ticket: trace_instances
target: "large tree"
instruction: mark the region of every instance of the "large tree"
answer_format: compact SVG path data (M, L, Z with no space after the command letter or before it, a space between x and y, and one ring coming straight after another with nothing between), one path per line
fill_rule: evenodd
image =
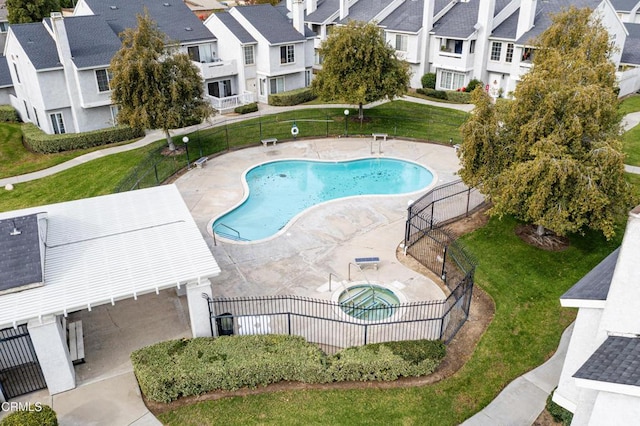
M60 4L58 0L6 0L7 17L10 24L25 23L38 22L42 21L44 17L49 17L52 11L60 11Z
M359 105L359 115L362 119L362 104L386 98L391 99L406 93L410 78L409 65L396 57L394 49L385 41L383 31L374 24L352 21L345 26L336 27L322 45L319 52L323 59L322 68L312 83L313 90L321 99L344 102Z
M176 150L168 129L179 128L194 122L199 122L213 114L214 110L208 102L203 99L204 85L198 69L191 61L188 55L175 52L175 44L169 45L165 34L160 31L146 11L137 17L137 28L125 30L121 35L123 42L122 48L114 56L110 65L112 76L110 81L113 102L119 106L117 121L135 128L156 129L164 130L170 150Z
M609 239L613 236L617 218L626 213L631 204L629 187L624 178L624 157L621 151L620 134L621 130L616 89L615 67L611 60L613 49L607 30L589 9L578 10L573 7L554 16L551 26L532 43L535 47L532 70L524 76L513 94L514 100L505 108L492 104L487 94L477 88L473 95L476 111L462 129L463 141L460 151L462 166L460 175L467 184L477 186L493 204L490 213L498 216L509 214L536 225L541 236L547 228L560 235L592 229L600 231Z

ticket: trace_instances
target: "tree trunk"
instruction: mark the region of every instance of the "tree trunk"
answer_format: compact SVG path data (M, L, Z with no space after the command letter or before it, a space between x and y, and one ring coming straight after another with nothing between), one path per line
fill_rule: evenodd
M359 103L359 119L362 126L364 116L363 111L363 104L361 103Z
M536 235L540 237L544 236L546 230L544 226L540 225L536 225Z
M165 133L168 146L170 151L175 151L176 149L176 148L168 129L165 129Z

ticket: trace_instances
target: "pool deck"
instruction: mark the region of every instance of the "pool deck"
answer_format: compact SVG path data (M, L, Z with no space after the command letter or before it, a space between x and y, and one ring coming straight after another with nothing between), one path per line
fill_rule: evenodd
M194 168L178 178L175 182L222 270L221 274L213 280L213 295L220 297L275 295L293 295L324 299L329 299L346 284L349 273L349 263L360 257L380 257L377 270L368 266L361 272L351 267L352 281L366 280L384 284L399 282L396 286L408 301L441 299L445 295L432 280L405 267L396 259L396 250L403 239L407 205L410 200L418 198L424 192L392 196L364 196L332 201L310 208L273 238L255 243L224 242L217 238L217 246L209 231L213 219L241 202L245 193L241 175L249 168L263 162L284 159L344 160L371 156L371 138L336 138L285 142L266 147L257 142L256 146L232 152L210 159L203 168ZM377 154L377 142L373 146L377 156L410 160L426 166L435 176L431 187L457 179L455 173L459 168L459 161L452 147L399 140L389 140L382 145L383 154ZM328 285L330 272L333 276L331 292Z

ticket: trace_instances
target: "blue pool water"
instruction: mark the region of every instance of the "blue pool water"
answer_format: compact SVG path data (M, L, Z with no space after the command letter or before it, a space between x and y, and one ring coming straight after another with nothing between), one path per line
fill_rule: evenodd
M415 163L396 159L373 158L339 162L329 162L298 160L287 160L270 162L258 166L248 171L245 176L249 191L248 196L242 204L215 220L212 226L215 233L223 237L245 241L253 241L267 238L275 234L300 212L314 205L330 200L358 195L397 194L413 192L424 188L432 182L433 176L427 169Z

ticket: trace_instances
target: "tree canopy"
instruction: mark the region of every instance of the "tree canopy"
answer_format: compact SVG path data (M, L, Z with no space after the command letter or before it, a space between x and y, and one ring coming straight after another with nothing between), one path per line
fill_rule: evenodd
M203 99L204 85L198 69L191 61L187 54L175 52L175 47L168 46L166 35L159 30L146 11L144 15L137 17L137 28L125 30L121 35L123 42L122 48L114 56L110 65L112 76L110 81L113 102L119 106L117 121L135 128L154 129L163 129L170 148L175 149L168 129L178 128L199 122L213 114L214 110L208 102Z
M624 159L620 137L621 130L616 87L615 66L610 59L613 47L606 29L588 8L579 10L572 7L555 16L550 27L534 42L533 69L525 74L513 93L514 99L507 105L494 105L486 94L479 88L474 91L472 97L476 107L473 115L462 128L463 142L459 151L462 165L460 176L469 185L478 187L493 204L490 213L496 215L511 214L523 220L551 230L560 235L592 229L600 231L609 239L613 236L617 219L631 208L630 189L624 178Z
M60 11L60 4L58 0L6 0L7 16L9 23L12 24L38 22L42 21L44 17L49 17L52 11Z
M312 83L313 90L321 99L343 102L360 105L360 116L362 116L362 104L403 95L407 90L410 78L409 65L396 57L394 49L386 43L382 30L373 23L351 21L345 26L337 26L322 44L319 52L323 59L322 68Z

